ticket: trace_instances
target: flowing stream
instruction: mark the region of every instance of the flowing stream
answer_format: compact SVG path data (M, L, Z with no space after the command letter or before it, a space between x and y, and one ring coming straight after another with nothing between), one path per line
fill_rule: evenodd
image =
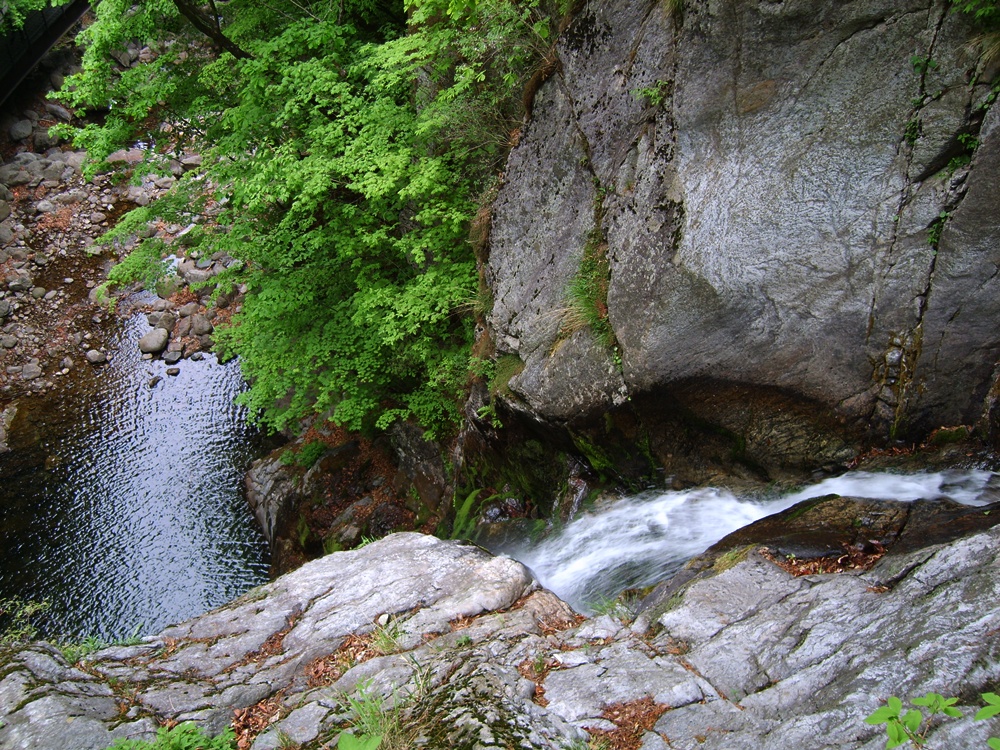
M149 327L143 315L134 315L113 334L107 349L117 354L95 377L79 376L58 395L39 402L22 400L16 427L24 446L0 457L0 595L51 602L44 629L49 638L96 636L109 641L137 633L148 634L226 602L267 579L267 547L242 495L242 477L250 461L265 452L265 438L247 425L245 411L232 403L243 386L237 362L219 365L211 354L202 361L182 360L178 376L168 376L163 361L142 361L135 342Z
M966 504L986 504L980 497L993 474L979 469L905 475L855 472L827 480L786 495L766 499L740 498L725 490L708 488L685 491L651 492L617 501L584 514L539 543L505 551L531 568L542 584L585 613L628 588L649 586L663 580L724 536L765 516L784 510L800 501L829 494L901 501L947 498Z

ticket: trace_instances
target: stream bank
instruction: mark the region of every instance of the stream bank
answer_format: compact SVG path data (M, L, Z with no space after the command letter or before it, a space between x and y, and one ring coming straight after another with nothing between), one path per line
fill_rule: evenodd
M472 546L416 534L395 534L357 550L330 554L201 617L166 630L139 645L101 650L72 665L49 644L29 644L5 656L0 669L0 741L12 749L73 747L102 750L116 738L151 737L158 724L192 720L212 735L233 723L241 747L259 750L293 746L308 750L330 746L340 731L359 722L353 699L399 718L398 735L413 746L459 750L519 747L560 749L602 738L617 747L696 750L775 749L807 747L874 750L885 745L884 733L863 721L888 695L915 696L931 691L958 696L966 717L933 727L927 741L941 747L982 747L992 728L970 718L980 692L995 688L1000 672L995 636L999 624L1000 538L995 526L1000 505L976 509L977 527L959 526L948 541L887 553L870 565L837 574L791 575L755 549L718 558L711 570L676 591L660 609L631 623L620 611L584 619L540 585L523 565Z
M49 125L73 119L69 111L24 91L0 124L0 273L0 597L49 602L41 630L47 637L111 641L157 630L218 605L267 579L269 555L240 489L247 464L274 446L232 401L245 387L236 361L220 366L211 352L213 321L225 316L230 296L212 301L189 290L186 283L208 280L224 266L213 259L184 259L178 265L184 281L163 292L170 298L125 293L113 308L98 303L97 292L112 265L134 246L134 238L102 247L95 243L124 213L161 195L192 165L176 164L174 176L146 176L139 186L120 179L133 161L131 151L112 156L117 169L85 181L80 169L87 155L49 137ZM140 353L139 342L151 330L168 331L161 356ZM183 225L161 225L144 230L170 239L184 232ZM51 72L53 86L73 67L72 57Z

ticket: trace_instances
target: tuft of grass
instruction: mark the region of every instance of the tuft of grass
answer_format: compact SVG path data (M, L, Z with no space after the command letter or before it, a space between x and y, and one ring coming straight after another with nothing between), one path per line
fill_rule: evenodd
M345 697L352 719L352 732L341 732L338 743L344 743L345 736L352 738L342 747L363 748L371 747L380 750L409 750L414 747L418 738L426 729L426 718L414 709L419 707L422 694L418 692L405 697L397 693L387 698L375 692L369 684L361 684L355 693Z
M560 328L559 337L563 339L584 328L589 328L603 347L617 351L617 341L608 316L608 291L610 283L610 265L607 255L608 244L595 232L585 247L577 273L570 281L566 293L567 306L557 312L560 318Z
M231 729L227 728L218 736L212 737L191 722L186 722L170 728L164 726L159 728L154 741L120 739L110 746L109 750L231 750L236 747L235 736Z
M489 381L488 388L491 395L512 396L509 386L510 380L524 370L526 364L515 354L500 355L495 362L492 376Z
M371 647L383 656L391 654L398 653L402 650L398 642L399 638L402 634L397 624L390 621L384 625L377 626L372 632L371 637Z

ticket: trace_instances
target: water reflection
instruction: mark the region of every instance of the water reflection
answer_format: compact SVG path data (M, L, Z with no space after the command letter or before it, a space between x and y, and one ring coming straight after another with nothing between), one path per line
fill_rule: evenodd
M98 377L80 377L80 386L64 397L44 403L24 403L16 428L22 437L36 429L41 433L37 444L0 457L0 595L52 601L49 635L96 635L109 641L132 633L137 626L146 634L225 602L267 579L266 546L241 494L242 476L249 462L265 450L264 437L246 425L245 412L231 402L243 386L236 362L218 366L211 355L200 362L182 361L178 376L167 376L165 363L142 361L135 342L149 328L142 316L133 316L111 342L111 350L119 353ZM163 378L152 388L148 382L157 375Z

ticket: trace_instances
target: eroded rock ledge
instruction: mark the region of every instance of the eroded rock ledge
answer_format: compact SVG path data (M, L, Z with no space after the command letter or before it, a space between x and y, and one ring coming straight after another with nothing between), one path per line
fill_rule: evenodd
M653 622L628 627L607 615L584 620L539 585L521 564L468 545L411 533L393 535L359 550L325 556L213 612L169 629L138 646L106 648L72 667L53 646L37 643L5 656L0 672L0 746L7 748L104 748L115 738L149 735L159 723L192 719L214 734L249 706L265 728L251 745L258 750L291 742L314 748L331 741L350 718L346 697L361 685L392 700L415 692L425 728L417 744L438 748L562 748L589 737L585 730L621 731L613 721L631 708L658 719L641 733L642 748L881 748L885 741L862 720L888 695L913 696L931 690L973 701L1000 678L996 633L1000 627L1000 531L992 529L961 540L900 555L889 554L867 573L793 577L753 552L715 576L694 582ZM984 746L990 727L965 719L946 722L930 735L934 747ZM372 632L392 635L390 653L378 654Z

